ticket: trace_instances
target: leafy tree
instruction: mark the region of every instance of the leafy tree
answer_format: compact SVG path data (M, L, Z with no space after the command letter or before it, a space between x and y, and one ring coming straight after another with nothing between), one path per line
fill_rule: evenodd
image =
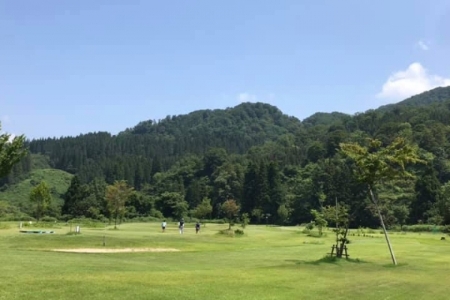
M200 219L200 220L205 218L210 217L213 209L211 204L211 200L209 198L205 197L199 205L195 208L194 215L196 218Z
M277 214L278 218L280 224L284 224L288 221L290 213L288 208L287 208L285 204L281 204L277 210Z
M441 193L439 198L436 204L435 205L437 210L442 218L442 223L446 224L450 224L450 181L446 183L441 187Z
M234 224L237 217L239 213L240 209L235 200L229 199L224 202L221 206L221 210L223 213L226 219L229 224L229 230L231 230L231 228Z
M241 227L245 229L247 225L248 225L250 220L249 215L248 213L243 213L241 216L240 220L241 224Z
M173 216L178 219L183 218L188 213L189 207L188 203L184 199L183 195L178 192L165 192L161 194L158 200L159 210L162 212L164 216Z
M119 218L122 218L125 213L126 209L125 210L125 205L129 199L133 191L133 188L128 186L127 182L123 180L115 181L113 185L107 185L105 198L108 204L108 208L111 216L114 218L115 224L114 228L117 229L117 222Z
M312 209L311 212L314 218L314 222L318 229L320 237L321 236L323 235L323 228L327 226L327 221L324 217L324 215L323 213L318 211L319 210Z
M41 181L38 185L33 188L30 194L30 200L35 206L35 215L38 222L44 215L52 201L51 193L49 188L45 181Z
M81 216L85 214L85 211L79 211L77 208L80 204L88 195L86 188L82 186L78 176L74 176L71 181L70 185L63 197L64 199L64 203L62 207L62 215L69 215L73 217Z
M430 168L426 168L425 172L420 176L418 178L415 185L415 192L416 196L414 200L411 205L412 214L411 218L414 223L425 221L427 217L429 217L432 212L431 211L441 192L441 185L438 179L434 170Z
M12 169L14 165L18 163L22 158L26 156L28 150L25 147L25 139L24 135L12 138L11 134L3 133L0 136L0 179L8 175ZM1 123L0 125L0 131L1 129Z
M363 146L353 143L341 143L341 152L345 155L349 157L354 161L356 168L355 174L360 181L367 185L367 189L371 200L375 207L389 248L393 264L396 265L397 263L382 216L378 200L374 192L376 185L381 183L386 180L392 180L402 178L414 177L414 175L405 168L409 164L414 164L423 162L419 157L417 153L417 148L412 146L403 138L397 138L389 145L383 148L380 140L370 140L368 146Z
M324 219L334 223L335 225L334 231L336 235L336 257L341 258L343 255L345 246L348 242L347 236L350 222L350 215L348 211L348 206L344 204L340 203L338 205L337 200L335 206L327 206L323 208L323 215Z

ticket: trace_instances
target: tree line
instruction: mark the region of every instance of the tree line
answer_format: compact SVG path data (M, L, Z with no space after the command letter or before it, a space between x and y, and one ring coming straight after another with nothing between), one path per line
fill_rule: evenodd
M350 116L338 113L314 115L302 121L282 114L278 109L270 105L245 103L231 109L198 111L187 115L169 117L159 121L146 121L115 136L108 133L93 133L77 136L26 141L31 154L40 154L48 158L48 165L76 175L64 198L59 217L70 217L84 216L94 218L111 217L105 198L106 188L123 179L133 190L122 214L124 218L199 216L202 207L212 207L209 213L201 218L224 218L223 204L228 200L234 200L240 208L240 214L247 214L252 223L302 224L317 218L312 212L341 201L351 212L350 226L379 227L378 215L364 184L355 175L355 162L342 154L340 144L354 144L371 149L371 141L376 141L384 149L401 137L408 145L417 146L418 157L426 163L407 167L413 177L391 179L375 187L373 192L380 200L378 209L383 216L386 226L426 223L435 224L450 224L450 163L449 159L450 115L450 101L429 101L430 94L424 94L422 100L414 97L414 105L401 104ZM34 167L33 159L28 155L22 159L2 181L3 188L16 182Z

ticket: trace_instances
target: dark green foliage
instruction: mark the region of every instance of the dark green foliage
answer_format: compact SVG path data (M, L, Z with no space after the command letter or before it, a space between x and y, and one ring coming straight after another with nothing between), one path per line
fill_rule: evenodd
M240 235L238 236L244 235L244 231L240 229L236 229L234 232L235 235Z

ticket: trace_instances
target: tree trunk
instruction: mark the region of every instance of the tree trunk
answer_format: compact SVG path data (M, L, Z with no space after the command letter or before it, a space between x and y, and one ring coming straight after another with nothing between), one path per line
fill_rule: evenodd
M381 212L377 201L372 190L372 188L369 184L369 190L372 202L375 204L380 221L385 237L386 241L387 242L391 257L394 265L397 265L397 263L393 249L388 235Z
M348 225L347 225L344 233L342 238L341 239L341 244L339 246L339 250L337 247L338 245L336 245L336 247L337 253L339 258L342 258L343 253L345 244L347 239L346 238L348 231Z

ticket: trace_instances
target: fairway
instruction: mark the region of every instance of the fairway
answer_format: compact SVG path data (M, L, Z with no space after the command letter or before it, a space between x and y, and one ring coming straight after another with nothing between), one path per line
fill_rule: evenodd
M196 235L193 224L187 224L184 235L179 234L175 225L170 223L165 233L160 232L159 224L153 223L122 224L118 230L82 228L82 233L78 235L68 235L69 227L54 228L55 234L20 234L18 228L0 229L0 299L216 299L449 299L450 240L440 241L441 234L390 233L399 264L393 268L384 238L378 231L370 236L350 236L349 253L352 258L348 261L330 262L322 259L333 243L333 233L328 230L326 238L315 238L306 236L299 227L282 227L248 226L243 237L230 237L217 234L219 230L227 228L227 225L208 224ZM125 253L69 253L53 251L57 249L83 249L136 249ZM140 253L139 249L154 249ZM106 246L101 244L106 236Z

